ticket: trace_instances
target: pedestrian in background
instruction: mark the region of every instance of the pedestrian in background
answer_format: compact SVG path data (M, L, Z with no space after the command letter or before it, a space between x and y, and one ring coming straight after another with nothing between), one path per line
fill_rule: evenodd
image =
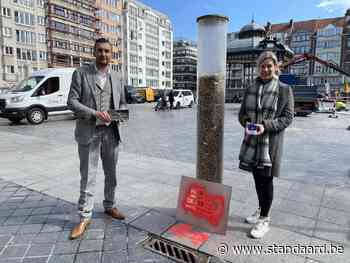
M276 55L270 51L265 51L259 57L257 61L258 72L259 76L255 79L254 83L246 89L244 97L239 113L239 121L245 130L244 138L241 147L239 157L239 167L244 170L252 172L259 204L259 207L255 213L246 218L246 222L254 225L250 233L253 238L262 238L269 230L269 225L270 219L269 214L273 199L273 177L278 177L280 173L280 167L282 154L284 131L292 122L294 114L294 102L292 90L289 86L279 81L278 77L279 73L278 61Z
M81 177L80 186L80 195L78 203L78 213L80 216L80 222L73 229L70 234L70 239L74 239L82 235L91 221L92 212L94 203L94 196L99 155L101 158L105 177L104 192L104 198L103 205L106 213L116 219L122 220L126 217L115 207L116 171L116 167L118 158L118 147L120 139L117 121L112 121L108 111L112 109L117 109L126 108L125 90L122 86L120 78L111 73L109 64L112 56L112 45L106 38L101 38L95 41L94 54L96 58L96 62L88 66L84 66L79 68L74 72L68 98L68 106L77 116L75 136L77 142L80 162L80 173Z
M174 95L172 90L170 90L168 97L169 97L170 109L170 110L173 109L174 99Z

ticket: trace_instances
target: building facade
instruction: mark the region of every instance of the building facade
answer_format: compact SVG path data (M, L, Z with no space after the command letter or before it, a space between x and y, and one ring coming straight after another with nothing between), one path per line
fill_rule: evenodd
M158 89L168 89L172 88L172 45L173 35L171 22L167 16L137 1L131 0L124 2L123 15L124 28L123 47L123 75L126 84L136 87L150 87Z
M93 52L94 43L96 35L95 18L95 0L47 0L47 6L46 10L47 14L47 30L48 62L48 67L77 67L90 62L94 59Z
M122 18L123 0L96 0L96 9L95 13L96 25L96 37L98 38L102 37L106 38L111 42L112 46L112 55L111 68L113 71L122 72L122 51L123 47L122 34L123 34L122 27Z
M238 32L232 32L227 35L227 55L226 78L226 102L235 102L237 97L242 97L246 87L251 84L254 79L257 75L256 66L256 59L261 52L259 48L260 42L266 38L266 29L252 21L251 23L246 25Z
M273 37L279 38L283 36L280 40L290 46L293 51L297 54L309 53L318 57L323 60L335 63L342 67L342 63L341 59L343 38L343 32L345 21L345 17L337 17L339 18L318 19L296 22L292 20L288 23L271 25L271 33ZM313 85L323 85L328 82L331 91L342 90L345 77L342 74L319 63L314 61L304 61L304 62L296 64L290 67L289 72L296 75L302 83Z
M1 65L0 70L0 87L6 87L11 86L28 75L33 71L43 68L47 68L47 47L45 9L45 0L0 0L0 9L1 13L0 18L0 61Z
M195 43L190 41L184 40L180 40L174 41L173 48L173 85L174 89L188 89L192 90L194 94L196 94L197 78L197 47Z
M343 34L342 49L341 62L342 67L348 72L350 72L350 9L348 9L345 15L345 21L343 29ZM348 78L348 81L350 81L350 78Z
M350 72L350 8L346 13L344 17L311 20L295 22L291 19L288 23L274 24L267 23L264 27L258 25L253 22L243 27L240 32L228 33L227 54L227 78L226 97L229 102L237 96L242 96L244 90L257 75L255 62L263 47L264 38L273 39L297 55L307 53L314 55L326 61L335 63L345 70ZM324 85L328 83L332 94L336 91L343 92L344 81L350 81L349 78L317 62L311 60L295 64L286 69L283 73L290 73L296 75L300 84L319 85Z

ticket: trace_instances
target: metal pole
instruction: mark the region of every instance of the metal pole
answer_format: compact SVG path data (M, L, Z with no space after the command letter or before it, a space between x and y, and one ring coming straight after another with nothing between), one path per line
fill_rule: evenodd
M197 114L197 161L196 178L219 183L222 183L223 163L223 144L225 93L226 63L227 28L229 19L227 17L219 15L208 15L197 18L198 28L198 80L199 82L198 95L199 102Z

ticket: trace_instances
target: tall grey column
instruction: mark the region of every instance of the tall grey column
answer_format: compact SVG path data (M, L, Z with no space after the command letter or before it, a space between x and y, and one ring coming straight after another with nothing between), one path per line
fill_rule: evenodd
M225 87L226 63L227 28L229 19L227 17L219 15L208 15L197 18L198 28L198 66L197 73L199 85L198 88L198 100L199 102L197 116L197 161L196 178L219 183L222 183L223 163L223 143L224 121Z

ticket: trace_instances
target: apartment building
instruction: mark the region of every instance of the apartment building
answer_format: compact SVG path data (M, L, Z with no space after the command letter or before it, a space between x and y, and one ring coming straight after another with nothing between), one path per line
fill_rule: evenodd
M47 18L48 58L48 67L77 67L94 60L93 51L96 34L95 13L95 0L47 0L46 14Z
M96 9L95 13L96 23L96 37L98 38L103 37L109 39L112 45L112 54L111 69L118 72L122 72L122 52L123 48L122 33L122 16L123 0L96 0Z
M135 0L124 1L123 16L124 28L123 47L123 75L126 84L138 87L149 87L161 89L172 88L172 45L173 35L171 22L167 16Z
M181 39L174 41L173 47L173 73L174 89L191 89L195 95L196 94L197 76L197 47L194 42L182 39Z
M341 56L342 52L343 32L345 21L345 17L336 17L338 18L318 19L294 22L292 19L289 23L277 24L271 26L271 34L279 40L288 45L297 54L309 53L315 55L323 60L332 62L342 66ZM338 90L342 88L344 81L344 76L338 72L314 61L304 61L304 62L296 64L290 67L290 72L298 76L300 80L308 84L321 85L328 83L330 86L331 90Z
M342 47L341 64L344 69L348 72L350 72L350 9L348 9L345 15L345 21L343 29L343 36ZM350 78L347 79L350 81Z
M292 50L296 55L305 53L309 53L327 61L335 63L345 70L350 71L350 9L346 12L344 17L340 17L323 19L315 19L303 21L293 21L293 19L286 23L274 24L267 22L266 26L261 26L253 22L245 26L238 32L228 33L227 58L228 62L227 69L227 78L226 97L230 99L242 95L244 90L251 82L257 74L256 65L256 59L261 51L261 45L264 41L263 39L268 36ZM288 72L297 76L300 84L324 85L325 83L329 84L331 92L339 91L343 91L344 81L350 81L350 78L346 77L338 72L312 60L295 64L289 67Z
M14 85L15 83L29 75L33 71L43 68L47 68L47 46L45 10L45 0L0 0L0 61L1 65L0 70L0 87L6 87Z

